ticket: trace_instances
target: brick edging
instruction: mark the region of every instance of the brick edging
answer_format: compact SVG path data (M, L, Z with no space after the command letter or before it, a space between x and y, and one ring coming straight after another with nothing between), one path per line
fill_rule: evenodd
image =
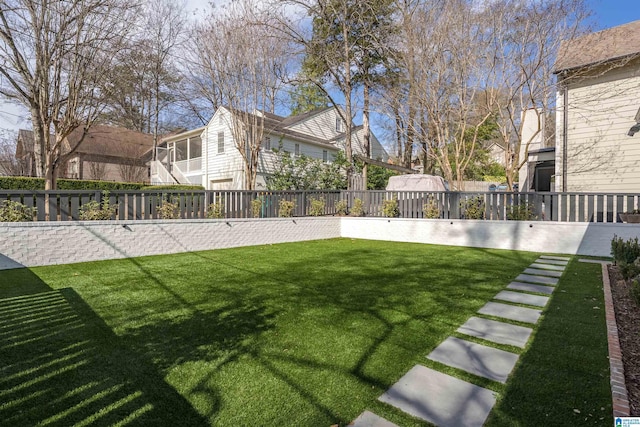
M606 320L608 340L608 348L610 364L610 381L612 393L613 409L613 417L624 417L630 415L630 408L625 380L624 369L616 320L610 284L610 280L607 265L609 264L602 262L602 271Z

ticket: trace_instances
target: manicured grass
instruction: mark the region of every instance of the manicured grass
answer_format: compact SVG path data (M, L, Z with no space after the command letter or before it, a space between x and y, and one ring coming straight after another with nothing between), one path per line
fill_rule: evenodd
M574 258L568 266L529 346L522 356L486 425L491 426L533 426L547 425L570 426L609 426L613 424L607 340L602 284L601 265L580 263Z
M425 356L537 258L534 253L341 239L17 270L0 272L0 425L32 425L45 420L54 426L82 423L150 425L272 425L323 426L348 423L367 408L404 427L425 424L375 400L415 364L427 364ZM495 390L505 394L492 425L528 425L516 392L527 386L526 363L520 363L513 380ZM544 367L546 353L566 351L565 342L551 339L566 330L545 326L554 313L550 310L522 362L537 352L530 363ZM589 337L600 331L589 323L577 331L590 345L582 353L594 346ZM582 297L582 290L566 291L553 300ZM590 362L585 368L598 367L595 377L603 374L599 364ZM583 376L584 370L573 370L566 376ZM570 352L577 352L582 341L576 341ZM538 338L547 343L537 350ZM595 380L593 390L602 391ZM597 298L597 289L587 291Z

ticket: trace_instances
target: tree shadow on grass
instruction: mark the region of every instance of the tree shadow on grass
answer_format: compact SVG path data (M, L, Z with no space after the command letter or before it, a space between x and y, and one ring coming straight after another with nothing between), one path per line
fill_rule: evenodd
M2 275L15 280L11 285L0 289L0 379L0 424L9 426L42 424L63 426L78 424L105 425L209 425L208 421L195 411L188 402L164 381L161 373L145 358L129 349L70 287L55 291L26 269Z

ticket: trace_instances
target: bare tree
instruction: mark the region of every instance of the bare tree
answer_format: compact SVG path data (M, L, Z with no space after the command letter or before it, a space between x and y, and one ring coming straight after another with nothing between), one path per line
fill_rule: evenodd
M481 12L492 40L487 55L494 58L492 67L486 69L487 94L486 107L496 114L501 145L505 147L505 166L508 184L511 189L521 167L526 163L530 145L536 140L543 140L543 146L549 145L549 133L545 131L544 117L555 109L555 79L552 73L561 42L573 38L581 32L589 12L583 0L544 0L533 2L525 0L496 3ZM526 110L536 111L538 130L524 140L522 114Z
M14 131L4 130L0 130L0 176L4 175L9 176L20 176L24 175L26 167L20 160L16 158L16 136Z
M193 49L197 53L193 58L200 71L198 78L200 82L205 82L211 90L206 94L212 105L225 105L230 113L227 116L232 133L235 147L243 159L244 173L244 189L255 189L259 152L264 136L269 130L263 111L273 112L288 60L286 46L267 29L270 17L257 8L258 1L244 0L232 4L225 10L211 17L206 24L199 28Z
M58 171L77 148L83 138L67 152L63 152L62 142L73 130L81 128L85 131L96 120L103 106L99 89L108 75L115 53L122 46L124 38L129 30L135 6L129 0L78 0L73 2L62 0L4 0L0 6L0 74L3 78L0 95L19 102L29 110L31 116L39 167L45 179L45 189L55 189ZM51 130L55 136L50 138Z

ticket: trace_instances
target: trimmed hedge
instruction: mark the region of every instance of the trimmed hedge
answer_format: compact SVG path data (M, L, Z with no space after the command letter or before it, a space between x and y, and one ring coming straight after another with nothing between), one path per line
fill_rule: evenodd
M170 185L152 186L142 183L132 183L89 180L79 180L57 179L57 189L62 190L100 190L104 191L125 190L203 190L204 188L199 185ZM0 177L0 189L5 190L44 190L46 181L42 178L28 177Z
M200 185L146 185L141 188L141 190L196 190L203 191L204 187Z

